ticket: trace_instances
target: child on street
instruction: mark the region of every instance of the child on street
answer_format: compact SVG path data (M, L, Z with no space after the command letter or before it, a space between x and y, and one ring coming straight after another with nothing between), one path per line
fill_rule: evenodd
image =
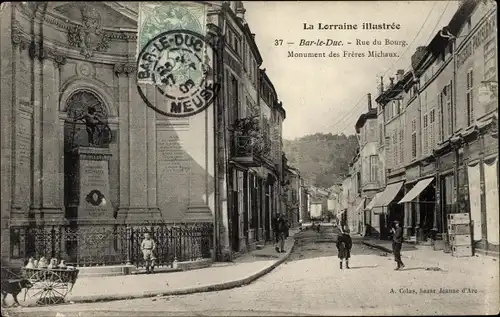
M145 261L146 270L147 274L150 274L154 272L155 259L154 253L156 246L155 242L151 239L150 234L149 232L145 232L144 238L141 244L141 249L143 253L143 257Z

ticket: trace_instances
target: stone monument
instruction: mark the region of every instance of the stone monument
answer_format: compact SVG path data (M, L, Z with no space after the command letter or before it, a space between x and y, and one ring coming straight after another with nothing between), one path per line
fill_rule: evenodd
M105 115L94 106L88 105L79 107L82 111L78 114L72 116L73 128L70 147L66 153L69 157L68 181L69 189L69 203L67 207L67 217L70 222L70 229L73 237L66 242L67 251L70 256L77 256L80 262L85 263L87 259L99 260L104 263L108 257L115 257L114 242L114 225L117 221L114 215L114 209L111 202L110 195L109 161L112 155L108 147L111 140L111 131L104 119ZM82 121L85 125L85 130L76 131L76 121Z
M110 130L106 123L102 120L99 113L94 107L90 106L84 113L74 118L74 122L80 120L85 123L87 134L88 146L76 145L71 150L72 159L74 172L73 177L72 200L76 209L76 220L78 224L100 224L115 223L114 212L109 196L110 189L109 182L109 161L111 154L108 148L106 147L110 140Z

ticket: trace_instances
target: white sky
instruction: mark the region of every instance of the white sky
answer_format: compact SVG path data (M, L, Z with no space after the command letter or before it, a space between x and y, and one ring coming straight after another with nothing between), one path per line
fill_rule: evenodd
M384 82L389 83L388 76L394 76L397 69L409 69L411 57L417 46L426 45L438 30L447 24L459 6L459 1L338 1L299 1L257 1L253 2L245 1L244 5L247 10L245 17L252 32L256 34L256 41L264 61L262 67L266 69L288 114L283 129L283 138L290 139L319 132L353 134L355 123L360 114L367 110L366 93L372 93L373 106L376 97L379 77L389 70L384 77ZM357 38L367 40L390 38L396 40L406 40L408 44L415 40L409 47L377 47L393 52L406 53L400 58L287 58L288 50L307 52L328 52L334 50L341 52L340 48L330 47L298 47L299 39L314 40L318 38L356 42ZM310 23L316 27L319 22L326 24L356 23L361 27L361 22L382 23L399 23L402 29L391 31L345 30L341 31L327 30L303 30L303 23ZM368 51L353 44L341 48L348 51ZM284 44L280 47L273 46L275 39L283 39ZM354 107L363 96L363 103ZM295 42L295 45L286 45L287 41ZM428 16L427 22L421 27Z

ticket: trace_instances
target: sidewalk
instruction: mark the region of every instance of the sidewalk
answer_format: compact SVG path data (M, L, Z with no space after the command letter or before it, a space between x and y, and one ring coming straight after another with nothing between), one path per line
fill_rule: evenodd
M294 244L294 239L290 237L285 241L285 253L276 253L273 243L266 245L263 249L255 250L236 259L232 262L216 262L211 267L194 270L180 272L132 275L99 277L82 277L77 280L71 293L66 296L66 302L90 302L116 300L158 296L180 295L228 289L248 284L269 272L286 260L292 251ZM20 302L24 306L32 306L36 298L27 298L26 302Z
M426 267L437 267L443 270L452 270L470 274L477 274L479 270L492 270L492 272L497 272L498 277L498 259L488 256L477 255L470 257L453 257L450 253L446 253L442 250L434 251L432 247L426 246L422 246L404 243L402 249L402 259L409 259L413 262L417 262ZM366 237L362 239L363 244L392 254L392 241L371 239Z

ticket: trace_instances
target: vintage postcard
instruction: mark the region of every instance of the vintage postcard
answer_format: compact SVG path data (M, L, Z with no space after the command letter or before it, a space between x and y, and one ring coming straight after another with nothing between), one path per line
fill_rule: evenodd
M497 4L493 0L445 0L437 1L146 1L1 2L0 6L1 232L1 268L2 316L98 317L133 316L300 316L494 315L500 311L499 244L498 73Z

